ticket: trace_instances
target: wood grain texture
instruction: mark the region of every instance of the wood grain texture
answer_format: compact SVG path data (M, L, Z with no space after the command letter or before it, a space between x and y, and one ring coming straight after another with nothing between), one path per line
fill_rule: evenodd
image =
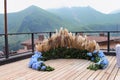
M7 64L0 66L0 80L119 80L120 78L120 69L116 67L116 57L114 56L107 56L107 57L109 61L109 66L106 68L107 69L94 71L87 69L87 65L88 66L93 62L87 61L89 60L77 59L61 59L49 60L44 63L47 65L49 65L55 68L55 70L50 72L37 71L30 68L28 68L28 65L29 59L27 59L19 61L12 63Z

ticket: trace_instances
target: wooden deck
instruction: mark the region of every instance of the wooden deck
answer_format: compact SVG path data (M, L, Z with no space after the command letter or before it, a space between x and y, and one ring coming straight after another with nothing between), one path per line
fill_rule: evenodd
M107 57L109 61L109 66L104 70L100 70L94 71L86 69L88 65L92 63L91 62L86 60L78 59L62 59L50 60L45 62L46 64L51 66L55 68L55 70L50 72L37 71L27 67L29 60L30 59L27 59L19 61L13 63L7 64L0 66L0 80L120 80L120 69L116 67L116 57L114 56L107 56Z

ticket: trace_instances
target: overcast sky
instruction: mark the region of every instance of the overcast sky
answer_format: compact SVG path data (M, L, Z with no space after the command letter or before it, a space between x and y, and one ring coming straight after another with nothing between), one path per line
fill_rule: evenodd
M111 11L118 10L120 9L120 0L7 0L8 7L7 5L8 12L14 12L22 10L30 6L30 5L34 5L38 6L43 9L53 8L68 7L82 7L89 6L97 10L98 11L102 12L103 13L110 13ZM0 0L0 13L3 13L4 9L4 0Z

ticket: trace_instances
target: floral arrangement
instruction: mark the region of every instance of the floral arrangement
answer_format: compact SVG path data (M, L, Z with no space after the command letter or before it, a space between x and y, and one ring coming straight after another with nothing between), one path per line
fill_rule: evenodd
M105 69L108 65L109 62L108 61L106 57L103 52L104 51L102 51L98 50L100 51L95 51L92 53L91 54L90 52L86 54L91 57L91 61L95 62L95 64L92 64L88 67L87 68L92 70Z
M49 39L46 39L41 43L36 44L36 47L38 52L42 52L44 57L48 60L48 59L61 58L77 58L90 60L94 62L96 63L94 64L92 64L87 68L93 70L101 69L105 69L108 65L108 61L103 52L99 50L99 47L98 42L97 44L95 40L88 40L86 34L85 36L77 35L76 36L74 35L66 29L61 28L58 32L58 30L56 30L56 33L52 35Z
M36 51L35 50L34 55L32 55L32 56L29 63L29 68L30 68L41 71L53 71L55 69L49 66L46 66L43 61L43 57L41 52Z

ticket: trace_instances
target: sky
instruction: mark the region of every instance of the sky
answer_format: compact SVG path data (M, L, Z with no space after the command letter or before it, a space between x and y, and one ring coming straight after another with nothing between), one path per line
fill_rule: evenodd
M108 14L109 13L116 10L120 10L120 0L7 0L7 12L11 13L12 12L17 12L22 10L32 5L35 5L43 9L57 8L66 7L85 7L89 6L95 9L96 10L101 12L104 13ZM3 13L4 11L4 0L0 0L0 13Z

